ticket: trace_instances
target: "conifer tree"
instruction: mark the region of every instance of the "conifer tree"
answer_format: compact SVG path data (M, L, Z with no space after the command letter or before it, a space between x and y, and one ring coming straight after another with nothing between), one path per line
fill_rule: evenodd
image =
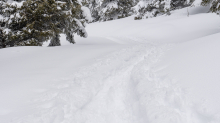
M156 15L166 14L166 12L169 16L170 12L169 14L170 6L170 0L142 0L134 7L133 8L133 9L136 14L135 19L139 19L150 18L158 16Z
M62 0L62 2L66 2L66 6L67 16L64 20L64 25L65 23L64 30L64 34L66 34L66 38L69 42L74 44L75 43L74 39L74 35L75 33L80 36L82 37L86 37L88 36L86 30L85 31L86 22L89 22L90 20L90 18L85 17L91 12L87 13L83 10L88 9L82 6L82 3L77 0Z
M2 0L1 2L0 0L0 48L2 48L14 46L14 43L10 40L9 39L10 35L11 37L11 30L7 28L7 23L11 14L13 14L15 11L15 6L10 6L5 2L7 2L6 0Z
M36 0L34 1L30 0L26 0L21 7L17 7L16 13L12 15L11 16L8 22L9 27L12 31L12 35L11 40L15 40L16 41L15 44L18 45L26 45L41 46L43 42L49 39L52 35L53 34L52 29L54 26L50 23L51 19L50 15L48 15L49 9L53 9L47 1L43 0Z
M2 48L6 47L4 44L5 40L3 36L3 31L4 23L3 10L5 8L3 8L5 5L5 1L0 1L0 48Z
M99 20L100 18L99 14L100 6L99 2L96 0L90 0L90 4L89 9L90 7L91 14L93 18L94 23L95 22Z
M171 11L182 8L186 7L191 5L193 0L141 0L133 9L136 14L135 19L139 19L155 17L159 15L164 15L162 14L170 15L170 11Z
M7 22L9 29L11 29L10 40L14 42L15 45L28 45L41 46L43 42L47 41L47 40L51 39L49 46L60 46L60 42L59 38L61 33L66 33L67 39L70 43L75 43L73 34L76 33L83 37L87 37L87 34L84 27L85 27L86 18L83 10L82 9L81 3L76 0L37 0L31 1L33 0L28 0L22 3L24 4L20 7L14 6L16 10L10 17ZM12 8L14 7L10 6Z
M55 34L55 36L53 36L50 42L49 46L60 46L61 45L60 42L60 38L59 40L60 36L59 34Z
M170 5L170 10L174 10L186 7L189 5L188 0L171 0Z
M201 5L205 6L210 5L210 11L214 13L220 14L220 1L218 0L202 0L202 1Z
M46 10L48 11L47 13L49 17L47 24L49 25L49 29L50 29L52 33L50 42L49 46L61 46L60 41L59 36L60 38L60 33L62 33L65 26L64 20L67 16L67 14L63 12L65 9L65 7L66 3L62 3L59 1L51 0L47 0L48 6L45 6Z
M98 0L83 0L83 5L89 8L91 13L92 18L92 22L95 22L99 20L100 18L99 14L100 8L100 1Z
M103 0L103 1L100 7L100 11L99 13L100 17L100 21L104 21L116 19L121 18L127 17L131 15L131 9L134 5L134 1L132 0Z

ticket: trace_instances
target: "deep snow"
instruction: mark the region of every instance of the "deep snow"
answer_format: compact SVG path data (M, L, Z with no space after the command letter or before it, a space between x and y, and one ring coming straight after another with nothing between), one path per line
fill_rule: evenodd
M89 37L85 39L76 37L77 44L72 45L65 41L65 37L62 36L62 47L19 47L0 49L0 123L219 123L220 121L220 58L220 43L218 40L220 37L220 18L216 14L206 13L208 8L200 7L195 8L189 8L190 14L188 18L186 9L177 10L170 16L162 16L145 20L140 20L136 21L131 17L112 21L89 24L86 29L88 31Z

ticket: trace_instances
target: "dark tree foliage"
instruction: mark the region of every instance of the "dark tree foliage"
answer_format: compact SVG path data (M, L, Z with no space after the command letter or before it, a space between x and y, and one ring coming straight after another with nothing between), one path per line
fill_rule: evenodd
M168 15L172 14L169 12L171 11L182 8L190 6L192 4L193 0L148 0L146 1L144 0L139 1L146 4L143 7L143 5L141 6L137 4L134 9L134 10L136 14L135 20L141 19L155 17L159 15Z
M186 7L188 6L187 0L171 0L170 6L170 10L174 10Z
M131 9L134 5L134 1L132 0L104 0L101 5L99 15L100 15L100 19L98 20L103 21L118 19L130 16L132 11Z
M60 46L61 45L60 42L60 38L59 40L60 36L61 35L57 34L53 37L52 38L50 42L49 46Z
M10 39L9 41L10 34L11 35L10 31L7 27L7 23L8 19L12 13L13 14L15 12L15 8L14 6L10 7L6 2L7 2L6 0L2 0L1 2L0 0L0 48L10 47L14 46L14 41L13 43Z
M92 22L95 22L99 20L100 18L99 12L100 10L100 1L98 0L83 0L83 5L89 8L91 13L92 18L93 18Z
M211 12L219 14L220 10L220 0L202 0L202 1L201 5L205 6L210 5L210 10Z
M75 43L74 38L74 33L75 33L83 37L88 37L84 27L87 21L84 16L81 4L76 0L27 0L23 2L21 6L17 6L17 4L8 4L1 2L0 12L0 16L3 17L3 20L0 20L0 26L1 24L0 33L0 42L1 40L0 47L15 46L42 46L43 42L51 40L49 47L50 46L60 46L60 34L62 33L66 34L67 40L71 43Z
M59 31L58 27L60 23L56 23L57 18L60 14L58 9L54 0L47 0L49 1L41 0L36 0L34 1L30 0L25 1L23 4L17 11L11 19L10 17L9 28L12 30L13 34L12 39L16 41L16 45L26 45L41 46L43 42L47 40L51 37L52 37L54 33L58 33Z
M135 6L134 10L136 14L135 19L136 20L140 19L149 18L155 17L159 15L165 14L169 15L170 13L170 1L158 0L151 0L147 1L141 1ZM143 5L141 4L146 3ZM166 6L168 5L169 7Z

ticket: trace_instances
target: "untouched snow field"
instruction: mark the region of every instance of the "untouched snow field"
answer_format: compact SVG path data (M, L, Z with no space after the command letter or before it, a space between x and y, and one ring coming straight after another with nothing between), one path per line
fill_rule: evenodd
M207 13L207 8L201 7L195 8L190 8L190 16L187 18L186 9L177 10L170 16L162 16L155 18L135 21L132 17L113 21L89 24L87 27L89 37L85 39L76 36L76 44L72 45L65 41L65 37L62 36L62 47L18 47L2 49L0 51L0 123L220 123L220 36L220 17L215 14Z

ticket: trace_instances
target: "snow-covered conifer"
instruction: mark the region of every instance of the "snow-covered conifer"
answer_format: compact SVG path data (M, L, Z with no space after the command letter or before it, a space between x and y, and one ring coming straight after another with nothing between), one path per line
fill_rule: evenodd
M132 8L134 4L134 0L103 0L103 2L101 3L99 15L100 15L100 21L104 21L116 19L127 17L131 15L131 8Z
M136 14L135 19L141 19L155 17L159 15L164 15L162 14L170 15L170 11L186 7L190 5L192 0L140 0L137 5L133 7L133 10L135 13Z
M53 36L50 42L49 46L60 46L61 45L60 42L60 38L59 40L60 36L59 34L55 34L55 36Z
M5 40L3 34L3 29L5 24L4 23L4 19L3 10L5 5L5 1L0 1L0 48L6 47L4 45Z
M90 21L92 20L88 17L90 14L89 10L85 7L83 8L81 3L77 0L37 0L31 1L33 0L28 0L19 5L18 7L17 3L9 6L16 9L13 14L12 13L7 21L7 27L11 30L10 36L10 40L13 41L15 45L29 45L40 46L47 40L51 39L51 42L49 46L59 46L60 42L59 38L60 33L66 33L67 39L70 43L74 43L73 35L76 33L83 37L88 37L84 27L86 22Z
M170 5L170 9L173 10L174 10L182 8L189 6L192 1L193 0L171 0Z
M100 6L99 1L95 0L90 0L91 2L89 7L91 11L91 16L92 14L93 20L94 22L98 21L100 18L99 14Z
M201 5L206 6L206 5L210 5L210 11L215 13L220 14L220 0L202 0L202 1Z
M62 0L62 2L66 2L66 8L65 10L67 14L67 17L65 17L64 22L65 26L64 27L64 34L66 34L66 39L71 43L75 43L74 39L74 35L75 33L80 36L83 37L87 37L88 35L85 29L86 23L87 22L91 22L92 20L90 11L87 7L83 6L82 2L77 0Z
M22 7L17 7L17 10L15 14L11 15L8 24L13 33L12 38L12 40L16 40L16 45L32 45L41 46L43 42L47 40L53 35L54 31L57 26L57 23L53 23L52 17L55 17L52 15L55 15L57 8L54 7L56 7L53 0L49 1L43 0L37 0L33 1L31 0L27 0L20 6Z
M95 22L99 20L100 16L99 17L100 5L100 1L98 0L83 0L83 6L85 6L89 8L91 13L92 18L92 22Z
M8 38L11 37L11 30L7 27L7 23L10 17L10 15L11 15L16 11L16 7L15 6L11 6L7 4L7 0L4 0L0 1L0 48L11 47L9 46L14 46L14 43Z
M159 13L159 15L167 13L168 14L169 14L170 4L170 0L143 0L139 1L137 5L133 7L133 9L135 13L136 14L135 19L140 19L149 18L156 17Z
M220 14L220 0L194 0L192 4L192 6L210 6L210 12L211 12L215 13Z

